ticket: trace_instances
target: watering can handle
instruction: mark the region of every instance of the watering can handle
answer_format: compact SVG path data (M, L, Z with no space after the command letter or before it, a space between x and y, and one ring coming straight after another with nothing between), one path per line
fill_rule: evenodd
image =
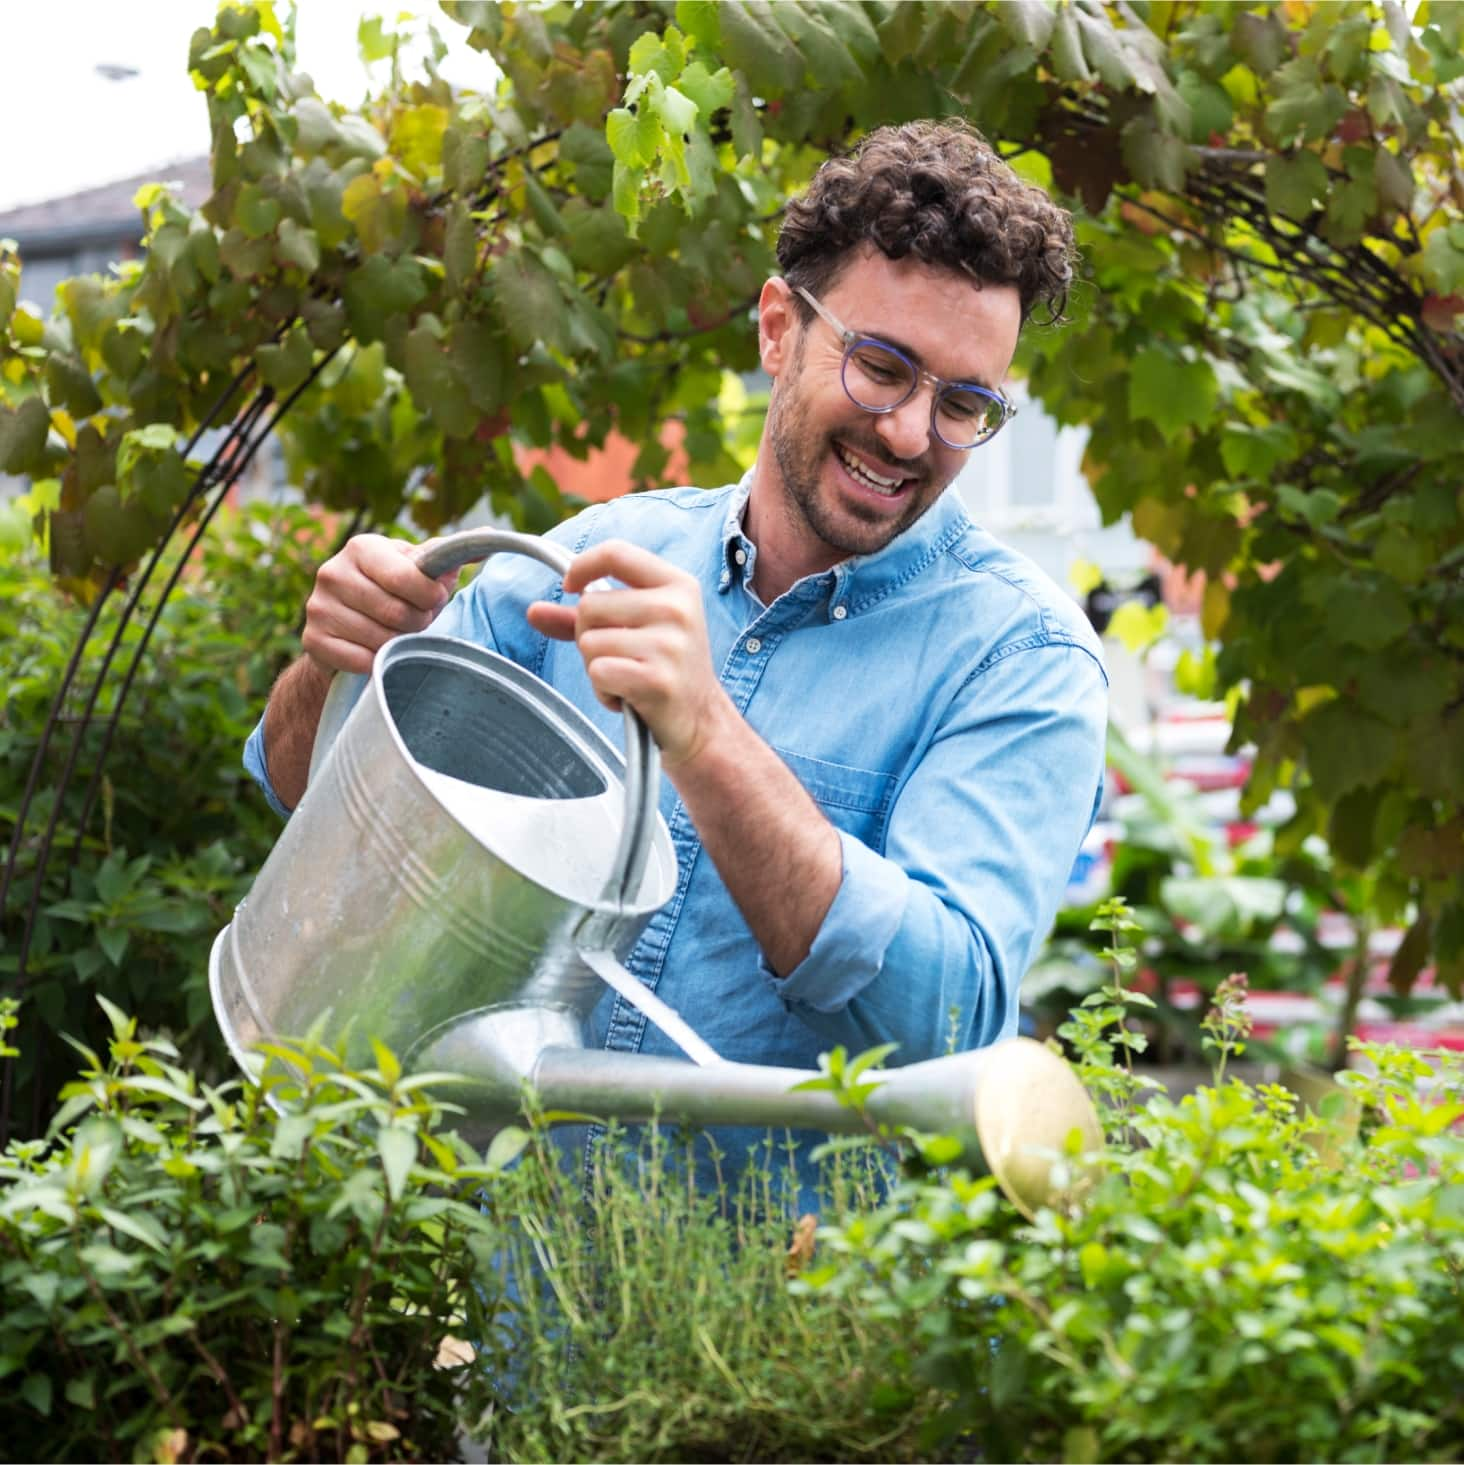
M652 838L659 796L659 753L641 717L627 704L624 709L626 768L626 805L620 841L602 899L619 907L631 904L638 894ZM572 553L554 541L535 536L491 528L480 528L449 535L414 553L416 567L432 579L503 551L526 554L563 576L573 559ZM338 673L334 676L319 720L306 784L313 781L368 681L366 675Z

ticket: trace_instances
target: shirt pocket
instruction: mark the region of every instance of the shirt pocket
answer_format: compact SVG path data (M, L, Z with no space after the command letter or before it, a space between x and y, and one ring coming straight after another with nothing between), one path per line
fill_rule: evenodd
M897 783L894 775L798 754L775 745L774 749L835 827L852 835L874 850L882 850Z

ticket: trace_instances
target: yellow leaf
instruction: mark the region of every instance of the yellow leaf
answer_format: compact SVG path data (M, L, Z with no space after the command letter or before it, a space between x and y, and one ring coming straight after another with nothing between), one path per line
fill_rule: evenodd
M1338 693L1336 688L1328 685L1318 684L1299 688L1294 695L1294 704L1299 715L1304 715L1316 707L1337 697Z
M341 210L346 218L354 223L380 196L380 184L373 173L364 173L351 180L342 193Z
M1218 639L1228 619L1230 604L1230 593L1227 587L1217 579L1209 579L1206 584L1203 596L1201 612L1201 628L1207 639Z
M71 448L75 449L77 431L74 419L63 409L57 408L52 411L52 424Z
M366 1435L374 1442L383 1443L394 1441L400 1438L400 1432L397 1427L386 1421L368 1421L364 1427Z
M160 1430L152 1439L152 1458L156 1465L175 1465L187 1455L189 1442L187 1431L179 1427L169 1430Z
M1106 634L1116 637L1128 652L1137 655L1147 649L1162 636L1167 627L1168 609L1161 604L1149 608L1137 601L1129 601L1121 605L1113 612Z
M1095 562L1079 557L1070 566L1068 570L1069 583L1077 594L1084 597L1104 582L1104 572Z
M443 138L449 121L448 109L440 105L428 103L406 109L398 113L392 124L390 140L393 151L405 167L419 179L440 174Z

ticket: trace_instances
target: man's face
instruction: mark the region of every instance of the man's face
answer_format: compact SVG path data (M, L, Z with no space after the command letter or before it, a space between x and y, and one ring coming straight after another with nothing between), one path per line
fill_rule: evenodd
M769 291L764 291L764 366L776 377L765 432L781 481L784 510L799 535L811 569L877 551L927 511L965 463L966 453L946 446L931 430L932 387L924 381L903 405L889 413L870 414L850 400L841 382L843 346L835 330L817 316L803 322L791 298L783 301L786 317L769 314ZM966 276L909 259L893 261L872 247L851 260L822 301L848 328L895 346L920 367L940 377L999 389L1014 353L1020 324L1020 299L1015 287L989 284L978 287ZM783 281L772 281L767 290L788 291Z

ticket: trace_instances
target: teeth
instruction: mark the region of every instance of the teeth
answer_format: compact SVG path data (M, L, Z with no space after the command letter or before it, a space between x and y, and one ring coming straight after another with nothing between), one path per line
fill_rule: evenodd
M850 473L868 486L881 493L892 496L904 482L903 478L887 478L876 474L861 461L840 447L836 447L840 460Z

